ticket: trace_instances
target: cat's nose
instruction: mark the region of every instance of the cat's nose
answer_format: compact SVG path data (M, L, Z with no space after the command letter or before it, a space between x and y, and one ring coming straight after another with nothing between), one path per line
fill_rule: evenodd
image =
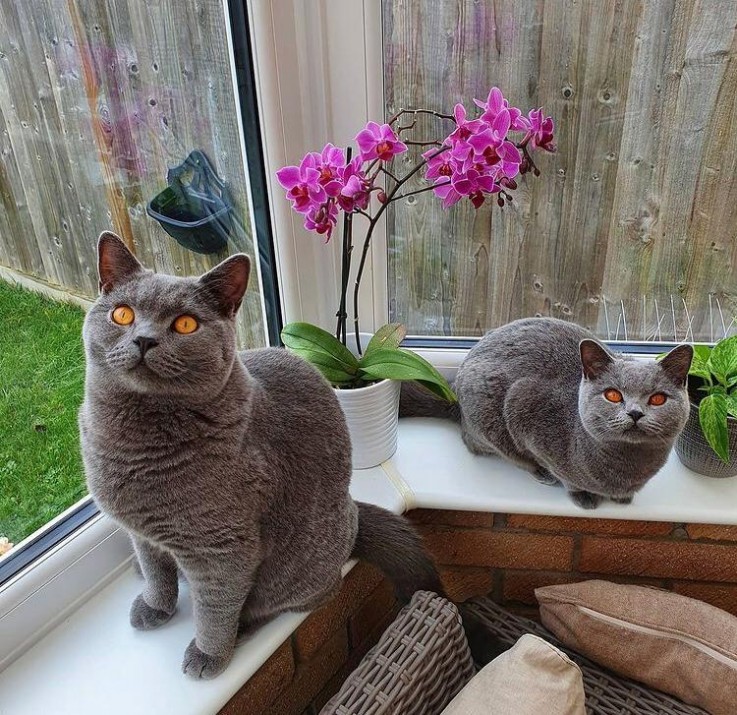
M637 423L639 419L643 417L644 413L636 409L632 409L627 413L632 419L635 423Z
M132 341L139 347L142 357L145 356L146 352L150 349L158 345L158 341L153 338L147 337L137 337Z

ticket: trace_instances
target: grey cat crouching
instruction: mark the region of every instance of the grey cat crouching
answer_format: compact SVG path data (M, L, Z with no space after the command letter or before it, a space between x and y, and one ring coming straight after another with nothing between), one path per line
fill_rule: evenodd
M341 567L352 555L375 563L394 583L400 597L407 599L418 589L443 592L435 567L407 521L375 506L353 502L348 491L351 468L351 446L343 414L330 386L313 367L285 350L272 348L236 352L234 318L246 290L250 264L246 255L233 256L199 278L178 278L146 271L116 235L103 232L99 242L100 295L86 317L83 333L86 355L85 397L79 416L82 450L89 489L101 509L124 527L131 536L145 584L129 612L133 627L144 630L160 626L174 616L178 595L178 570L188 579L193 600L196 636L185 650L183 671L196 678L213 678L229 664L237 639L284 611L309 611L325 603L341 587Z
M411 385L403 388L400 414L404 416L443 416L460 421L464 444L475 454L501 455L529 472L541 483L564 486L575 503L586 509L596 508L606 497L620 503L631 503L634 494L664 465L675 439L687 421L689 405L685 384L693 353L691 345L678 346L659 362L638 360L609 352L587 329L558 319L535 318L518 320L488 332L470 352L459 368L454 387L458 397L458 406L446 406L427 392Z

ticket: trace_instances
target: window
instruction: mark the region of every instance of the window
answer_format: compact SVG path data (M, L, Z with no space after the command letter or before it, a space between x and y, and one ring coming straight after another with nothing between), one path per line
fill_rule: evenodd
M734 7L720 3L703 9L691 1L678 10L664 3L567 3L384 0L380 3L326 3L312 9L289 3L266 9L255 3L253 13L278 27L270 49L256 37L257 54L267 73L262 78L269 173L330 142L346 146L368 119L380 120L401 106L450 110L459 99L471 110L473 97L483 98L496 83L514 103L527 109L541 105L556 119L558 154L540 156L541 178L522 181L512 206L484 205L478 212L465 202L446 212L430 194L412 196L389 212L385 235L376 238L370 260L372 285L366 291L360 316L373 315L375 326L389 319L406 323L420 344L466 345L490 328L521 316L548 315L581 323L606 340L650 343L639 348L657 350L656 343L714 340L735 330L737 250L732 179L736 163L733 131L735 69L731 63ZM290 284L305 286L316 278L323 292L305 300L290 291L285 308L289 320L301 317L329 326L334 310L336 256L296 225L277 184L272 190L281 264L291 266ZM290 107L290 116L280 120L280 106Z
M424 107L447 112L460 100L470 112L474 96L484 100L491 86L498 85L513 104L527 109L542 106L556 120L558 153L540 157L541 178L523 180L512 204L501 210L491 201L476 212L467 200L446 212L431 194L421 194L394 205L387 222L389 316L417 335L475 336L515 318L542 315L578 322L608 341L713 341L735 330L737 283L734 183L737 149L731 125L735 115L734 23L737 5L719 3L699 8L691 1L679 12L666 3L479 2L472 0L448 3L382 0L385 115L392 115L399 107ZM419 121L430 136L439 127L424 117Z
M281 317L276 285L248 38L243 4L226 5L222 0L149 2L74 2L62 4L9 3L0 8L0 182L3 208L0 212L0 425L0 536L17 546L0 558L0 584L97 513L84 488L75 416L82 397L84 362L80 334L84 307L97 296L96 241L101 230L113 228L148 268L181 276L201 274L231 253L240 251L259 257L238 320L238 335L243 346L261 346L277 339ZM193 189L206 195L197 202L192 200Z

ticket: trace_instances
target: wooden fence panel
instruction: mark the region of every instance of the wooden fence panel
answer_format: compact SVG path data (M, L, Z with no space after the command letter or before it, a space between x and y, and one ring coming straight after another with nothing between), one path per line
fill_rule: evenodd
M391 318L406 323L413 334L476 335L511 319L532 315L549 315L579 322L605 338L624 340L712 340L734 331L737 308L737 66L737 4L731 0L494 0L382 0L385 56L384 78L387 116L400 107L425 107L448 112L459 100L471 111L473 97L484 98L490 87L498 84L512 103L525 108L542 106L556 119L559 153L540 157L541 178L524 178L511 207L485 206L476 212L467 201L445 213L430 193L410 197L389 212L389 285ZM423 118L422 128L430 135L443 129ZM420 178L409 189L422 187Z
M67 0L0 3L0 255L1 264L80 296L96 295L95 241L101 230L113 227L147 266L159 271L186 276L203 272L232 252L243 251L256 258L248 208L248 180L245 174L222 0ZM182 162L192 149L202 149L229 185L235 199L238 228L226 251L213 257L194 254L178 245L145 213L147 202L166 186L166 169ZM266 344L257 274L254 269L237 328L244 344L253 346Z

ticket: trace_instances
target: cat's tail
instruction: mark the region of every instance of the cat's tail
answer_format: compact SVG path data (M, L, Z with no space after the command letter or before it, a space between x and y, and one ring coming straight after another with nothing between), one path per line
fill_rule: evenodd
M367 561L377 567L392 583L401 602L408 602L416 591L423 590L431 591L448 598L435 565L422 543L420 536L407 519L372 504L356 502L358 507L358 530L352 556ZM474 660L481 665L489 662L506 649L484 625L460 603L458 606Z
M459 403L451 403L436 396L427 389L412 381L402 381L399 413L400 417L430 417L445 418L460 422L461 417Z

